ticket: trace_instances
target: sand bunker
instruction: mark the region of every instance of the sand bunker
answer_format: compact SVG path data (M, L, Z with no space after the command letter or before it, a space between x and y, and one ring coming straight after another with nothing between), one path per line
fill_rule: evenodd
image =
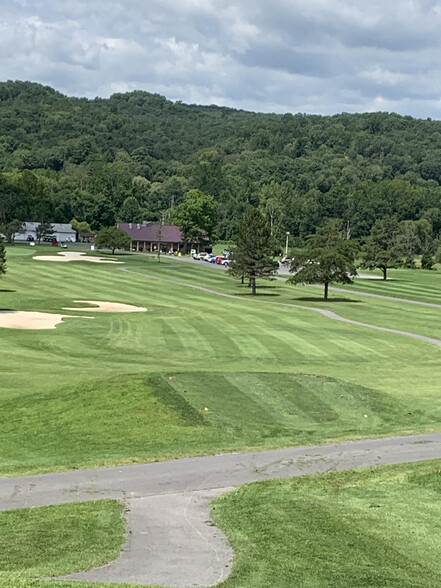
M77 308L71 307L64 307L63 310L78 311L110 312L118 313L121 312L146 312L147 308L127 304L112 302L108 302L88 300L74 300L75 303L94 305L95 306L81 307Z
M94 319L90 316L66 315L51 313L6 310L8 311L0 311L0 327L15 329L54 329L66 318L75 318ZM73 302L95 306L91 306L74 308L65 308L63 310L97 312L109 312L113 313L128 312L147 312L146 308L121 303L85 300L76 300Z
M62 322L64 318L80 318L91 319L94 317L74 316L39 312L17 311L0 311L0 327L15 329L55 329L56 325Z
M56 257L51 255L45 256L34 256L33 259L38 260L56 262L84 261L88 262L97 263L106 263L119 264L124 263L119 261L106 258L97 257L93 256L87 256L86 253L80 252L58 252Z

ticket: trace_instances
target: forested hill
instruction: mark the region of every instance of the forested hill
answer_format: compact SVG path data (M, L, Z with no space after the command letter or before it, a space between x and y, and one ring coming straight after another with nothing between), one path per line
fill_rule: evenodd
M214 196L219 202L220 218L219 237L227 238L234 234L238 222L250 206L260 206L271 221L274 233L281 236L287 231L302 238L327 218L343 218L354 237L367 234L376 218L397 214L399 220L428 218L437 234L441 226L441 122L415 119L387 113L343 114L333 116L260 114L213 106L197 106L171 102L158 95L139 91L91 100L66 97L51 88L28 82L0 82L0 196L0 223L12 220L38 220L43 216L53 222L88 221L95 229L125 218L124 201L131 195L138 200L144 219L154 220L163 211L180 202L188 189L196 187Z

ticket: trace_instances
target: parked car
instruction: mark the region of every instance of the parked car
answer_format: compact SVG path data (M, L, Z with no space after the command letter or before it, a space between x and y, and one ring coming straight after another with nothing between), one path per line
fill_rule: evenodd
M208 255L204 258L204 262L205 261L210 263L214 258L215 260L215 256L212 255L212 254L206 254Z
M225 258L221 261L221 265L223 265L227 267L229 267L230 263L230 259L229 258Z
M272 262L274 267L277 268L279 268L280 265L278 260L273 260Z
M192 255L193 259L198 260L204 260L207 255L207 253L205 252L199 252L201 253L196 253Z

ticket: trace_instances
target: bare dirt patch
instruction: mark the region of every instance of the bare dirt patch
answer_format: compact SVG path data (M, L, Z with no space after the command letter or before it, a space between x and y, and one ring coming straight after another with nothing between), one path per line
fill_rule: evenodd
M31 330L48 329L55 329L58 324L62 322L64 318L80 318L91 319L94 317L74 316L39 312L17 311L4 311L0 313L0 328L23 329Z
M94 306L81 307L77 308L71 307L64 307L63 310L77 311L110 312L146 312L147 308L121 303L100 301L87 300L74 300L75 303L94 305Z
M82 252L58 252L56 256L49 255L47 256L34 256L33 259L38 260L44 261L59 262L82 261L90 262L95 263L106 263L119 264L123 262L112 259L86 255L86 253Z

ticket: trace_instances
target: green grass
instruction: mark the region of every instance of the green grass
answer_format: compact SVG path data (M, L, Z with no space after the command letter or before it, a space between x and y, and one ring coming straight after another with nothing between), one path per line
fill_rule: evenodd
M263 448L317 443L337 439L379 436L386 430L395 434L433 427L438 421L429 406L425 411L382 392L330 378L286 373L231 373L173 372L173 381L165 375L143 377L139 375L126 376L39 394L29 394L0 402L0 429L2 433L1 468L5 474L19 474L123 463L145 462L186 455L217 453L223 451Z
M226 532L235 554L232 575L221 584L222 588L258 588L265 586L308 588L438 588L441 584L441 562L439 555L441 548L441 461L371 468L281 480L265 481L242 486L230 493L216 499L213 504L213 520ZM40 578L62 575L101 564L116 558L122 545L124 525L121 516L121 505L116 501L93 502L13 511L0 513L0 588L86 588L111 586L111 584L48 580Z
M345 288L352 289L400 298L405 298L427 302L441 304L441 293L439 287L441 280L441 266L436 266L434 270L406 269L392 269L388 271L388 279L385 281L381 279L381 272L371 272L364 270L358 270L363 274L369 274L377 279L372 279L360 278L356 279L354 285L342 286Z
M16 510L0 513L0 587L57 586L86 586L87 584L72 582L53 582L38 581L39 577L55 577L101 566L118 557L125 539L125 524L122 516L123 504L115 500L103 500L98 501Z
M294 288L280 282L265 283L253 301L248 290L216 268L163 258L161 263L141 255L118 255L133 275L112 266L83 263L51 264L32 260L36 252L55 253L48 248L8 247L8 274L0 281L0 308L64 313L75 299L106 300L146 306L148 313L124 314L90 313L94 320L69 319L50 332L0 329L1 378L0 383L0 473L9 475L138 462L235 450L317 443L333 440L441 430L439 379L441 349L421 341L333 321L301 306L320 306L352 319L441 338L440 310L348 294L324 303L318 288ZM215 518L228 534L236 552L233 574L224 584L226 588L251 588L261 586L324 588L351 587L429 588L441 585L439 557L440 464L419 464L254 484L215 501ZM123 525L119 503L103 502L0 513L0 588L91 588L94 584L41 579L103 564L116 556L122 543ZM398 270L391 272L391 282L357 280L354 289L441 303L441 272ZM174 283L170 280L236 296L233 300ZM84 310L66 314L85 315Z
M374 468L256 483L244 486L215 500L213 510L215 521L227 534L234 549L235 557L232 575L221 586L225 588L258 588L265 586L308 588L438 588L441 584L441 562L439 555L441 548L441 462L427 463Z
M349 318L441 337L437 310L351 295L360 302L319 302L320 291L315 288L293 288L281 282L263 284L256 299L250 300L249 290L217 268L165 258L161 261L141 255L118 256L134 274L121 271L118 266L78 262L56 264L32 260L36 252L55 253L48 248L8 247L8 272L0 285L0 308L84 315L88 312L62 311L76 299L108 300L146 306L148 313L122 314L90 313L94 320L68 319L54 330L42 331L0 329L2 372L0 387L0 471L3 475L153 460L231 450L272 447L360 437L440 430L441 410L439 395L440 350L432 345L400 336L333 321L297 305L325 307ZM234 300L162 280L174 280L237 296ZM416 278L430 273L430 280L441 279L441 273L417 271L408 273ZM306 295L315 297L312 302L298 300Z

